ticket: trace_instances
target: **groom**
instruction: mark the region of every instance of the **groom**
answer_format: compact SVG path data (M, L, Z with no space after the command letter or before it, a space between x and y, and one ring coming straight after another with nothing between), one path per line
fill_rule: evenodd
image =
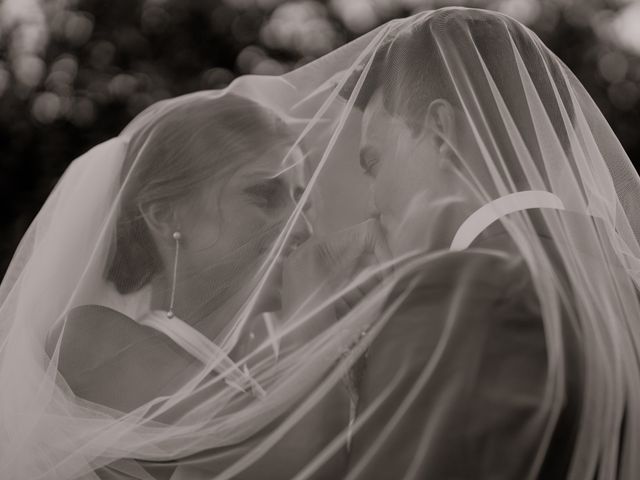
M407 295L369 348L366 370L360 386L359 418L373 410L353 439L350 472L359 479L410 478L459 479L481 478L504 479L527 478L541 453L539 478L563 478L572 456L580 382L578 372L567 372L566 401L550 440L545 434L546 420L554 416L544 405L548 363L543 321L529 269L514 242L498 221L470 241L475 248L457 252L447 252L459 225L486 202L476 186L482 186L491 199L496 196L477 136L449 78L428 25L402 32L377 52L356 103L363 109L360 161L364 174L370 178L373 197L372 214L379 222L393 257L409 257L412 265L389 297L389 305L397 298ZM494 16L475 26L474 40L489 67L507 72L504 38L499 42L500 25L492 25ZM575 332L567 332L566 361L569 367L577 365L577 344L571 341ZM504 154L510 138L494 129L495 153ZM518 129L527 136L532 126L521 123ZM502 90L508 101L508 84ZM484 111L490 122L493 112ZM428 255L441 250L441 256Z

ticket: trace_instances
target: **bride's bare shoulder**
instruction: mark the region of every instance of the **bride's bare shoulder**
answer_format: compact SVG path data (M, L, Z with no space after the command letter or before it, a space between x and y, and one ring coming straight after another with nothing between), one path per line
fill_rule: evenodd
M68 314L61 332L53 341L60 339L59 355L57 364L58 370L75 394L87 400L123 410L129 410L148 400L149 393L159 393L163 382L166 378L164 374L174 375L179 369L188 367L188 360L158 332L141 325L122 313L107 307L98 305L84 305L72 309ZM144 389L138 388L142 383L146 385Z
M97 305L84 305L73 308L68 313L58 335L51 338L49 349L52 350L51 345L60 338L59 369L68 370L64 367L75 367L79 362L87 367L91 366L92 362L103 360L109 356L115 348L122 347L124 343L132 343L149 336L148 330L124 314L108 307Z

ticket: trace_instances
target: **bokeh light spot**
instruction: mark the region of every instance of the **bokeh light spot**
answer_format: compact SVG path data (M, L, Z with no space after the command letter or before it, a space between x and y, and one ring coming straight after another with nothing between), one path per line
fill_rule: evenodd
M14 71L17 79L24 85L30 88L37 86L41 81L45 71L45 65L42 59L36 56L26 55L16 59L14 66Z
M635 108L640 93L637 84L628 80L619 83L610 85L607 92L612 104L617 108L623 111L629 111Z
M202 88L209 88L213 89L226 87L234 78L234 74L227 69L219 67L215 67L207 70L202 74Z
M527 25L530 25L537 20L541 12L541 7L539 1L523 0L503 0L496 5L496 9L501 12L506 14Z
M366 0L332 0L331 5L337 14L350 30L359 34L366 32L376 26L379 22L379 17L373 4Z
M257 63L254 67L252 73L260 75L279 75L283 74L287 70L284 65L277 61L273 59L265 58Z
M318 3L310 1L299 1L281 4L273 13L262 29L261 34L261 40L268 47L293 52L302 57L318 57L330 51L344 43L343 39L329 19L326 7Z
M97 69L103 69L109 65L112 61L114 57L115 53L115 46L111 42L105 41L100 41L94 45L91 49L90 54L90 62L93 67Z
M621 53L613 51L605 54L598 60L598 65L601 76L610 83L617 83L622 81L626 76L628 68L628 63L625 57Z
M109 92L113 97L118 98L125 98L134 93L137 86L137 82L136 78L131 75L127 74L120 74L113 77L109 83L107 87Z
M245 48L241 51L236 60L236 65L238 69L241 73L249 73L253 72L255 67L264 59L266 58L266 53L261 48L252 45Z
M95 108L93 102L87 98L81 97L75 99L72 103L71 108L67 116L73 124L79 127L85 127L91 125L95 119Z
M93 29L93 21L91 17L82 13L74 13L67 16L64 28L65 35L69 42L76 45L81 45L87 42L91 36Z
M640 3L636 2L632 2L611 19L610 26L610 34L619 45L637 54L640 54Z
M37 121L44 124L48 124L56 120L61 113L62 103L59 96L50 92L45 92L38 95L35 99L32 106L32 114Z

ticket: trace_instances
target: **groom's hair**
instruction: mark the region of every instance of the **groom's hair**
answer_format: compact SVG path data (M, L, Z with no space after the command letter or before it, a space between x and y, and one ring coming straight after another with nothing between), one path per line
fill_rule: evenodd
M572 123L575 114L567 83L571 73L542 43L536 36L520 23L505 15L484 10L452 7L426 13L408 25L401 23L393 26L371 55L350 77L341 91L341 96L349 98L356 93L355 105L363 111L374 94L381 89L384 107L390 114L400 116L413 131L423 128L427 109L433 100L441 98L455 106L480 111L489 125L502 125L505 117L499 110L488 77L492 81L520 132L532 134L525 141L535 157L539 147L533 139L535 132L524 88L535 90L564 150L568 151L569 135L563 113ZM369 69L359 91L355 92L355 85L368 61ZM527 74L530 80L525 88L521 79ZM505 150L505 156L513 153ZM470 102L471 97L477 104Z
M485 68L507 102L513 95L512 86L522 82L508 82L517 79L514 75L520 73L512 50L516 49L545 108L559 104L554 92L554 85L561 101L567 108L569 117L573 118L570 95L564 76L571 73L526 27L508 16L486 10L451 7L427 13L424 20L417 17L413 23L392 28L370 56L357 67L342 89L341 95L346 98L350 97L366 63L370 62L369 70L355 101L357 108L364 109L373 95L380 87L383 91L384 103L389 112L404 116L410 122L424 119L426 109L432 100L443 98L455 105L460 105L460 95L451 79L457 74L451 60L465 63L465 72L476 76L468 79L479 86L490 87L486 82ZM456 55L458 59L444 58L442 54L443 47L447 49L447 54ZM547 110L548 115L553 119L560 115L558 111ZM451 44L445 47L440 43L444 35Z

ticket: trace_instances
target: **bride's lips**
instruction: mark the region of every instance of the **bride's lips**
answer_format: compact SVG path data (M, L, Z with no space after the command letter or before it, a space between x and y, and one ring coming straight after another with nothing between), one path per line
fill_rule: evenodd
M255 309L256 313L272 312L277 311L282 309L282 305L281 296L279 289L269 289L269 292L263 292L261 296L256 305Z

